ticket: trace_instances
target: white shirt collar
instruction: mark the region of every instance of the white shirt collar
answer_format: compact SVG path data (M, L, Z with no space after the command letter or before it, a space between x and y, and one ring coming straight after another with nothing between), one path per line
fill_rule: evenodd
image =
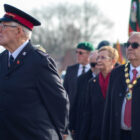
M85 65L85 69L90 69L90 64L86 64L88 65ZM83 65L81 64L79 64L79 68L83 68Z
M9 58L11 54L14 58L15 61L16 58L22 50L27 44L29 41L28 39L27 41L26 41L13 52L14 53L9 52Z
M80 76L82 73L83 66L84 65L80 64L79 65L77 76ZM90 64L86 64L88 65L85 65L85 72L87 72L90 68Z
M140 66L136 67L136 68L131 65L133 64L130 64L130 71L129 72L130 76L130 80L134 79L133 78L133 71L132 73L133 69L136 69L138 73L137 72L137 77L140 76Z
M131 65L133 64L130 64L130 71L132 72L133 69L136 69L139 74L140 71L140 66L136 67L136 68Z
M95 77L96 77L96 75L93 71L92 73L92 76Z

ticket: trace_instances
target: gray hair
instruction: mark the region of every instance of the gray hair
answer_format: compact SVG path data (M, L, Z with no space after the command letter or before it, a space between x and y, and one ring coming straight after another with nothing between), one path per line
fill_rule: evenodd
M140 38L140 32L133 31L132 33L131 31L129 38L134 35L139 36Z
M31 31L27 28L20 24L15 22L11 22L11 25L16 26L21 26L23 30L23 32L24 32L26 37L29 39L31 39L32 31Z

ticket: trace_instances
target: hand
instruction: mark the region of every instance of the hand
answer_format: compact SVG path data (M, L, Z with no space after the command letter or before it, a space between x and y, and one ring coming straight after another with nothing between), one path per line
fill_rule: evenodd
M69 135L64 134L63 136L63 140L66 140L68 136Z
M74 135L75 133L74 129L73 131L72 129L71 134Z

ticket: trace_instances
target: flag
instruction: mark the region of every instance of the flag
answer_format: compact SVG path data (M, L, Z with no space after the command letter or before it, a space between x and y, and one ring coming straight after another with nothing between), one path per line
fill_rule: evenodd
M131 32L136 31L140 31L140 0L132 0L131 3L130 15L129 22L129 36Z
M119 42L118 40L116 44L116 48L117 50L119 55L118 62L121 64L125 64L126 61L125 60L122 54L121 47L120 43Z

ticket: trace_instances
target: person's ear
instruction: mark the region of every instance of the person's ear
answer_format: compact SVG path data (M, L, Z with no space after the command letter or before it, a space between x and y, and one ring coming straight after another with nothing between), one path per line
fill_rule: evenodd
M21 26L17 26L17 36L21 36L19 35L23 34L23 30Z
M112 59L112 60L113 65L117 64L116 63L115 59Z

